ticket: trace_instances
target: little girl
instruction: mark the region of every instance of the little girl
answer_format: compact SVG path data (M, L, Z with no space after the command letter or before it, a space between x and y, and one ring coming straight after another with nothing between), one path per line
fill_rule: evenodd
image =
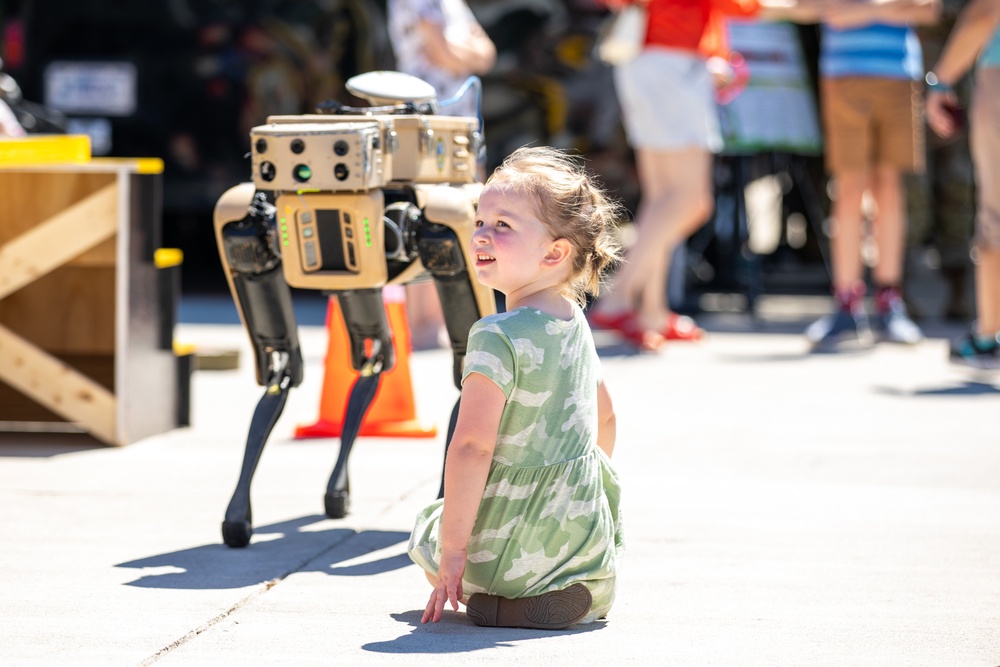
M434 587L421 621L439 621L446 601L457 611L460 599L476 625L559 629L604 617L611 608L623 546L619 510L620 485L609 461L615 441L615 417L591 334L582 309L587 294L597 294L601 272L617 260L621 250L612 233L619 211L575 160L552 148L520 148L488 178L480 197L470 251L479 281L505 294L507 312L483 318L471 328L459 412L446 459L444 496L418 515L409 545L409 556L424 569Z

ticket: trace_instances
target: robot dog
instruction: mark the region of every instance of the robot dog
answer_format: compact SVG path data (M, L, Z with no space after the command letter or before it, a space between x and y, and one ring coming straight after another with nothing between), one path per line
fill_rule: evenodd
M213 215L216 237L228 284L253 347L257 383L266 388L251 420L240 476L222 525L223 542L231 547L246 547L253 532L249 487L266 441L284 407L290 388L302 383L303 365L289 287L316 289L336 295L346 324L352 368L360 374L350 393L343 422L340 450L324 496L325 514L340 519L349 511L348 456L384 372L395 364L392 336L381 297L384 285L408 283L429 273L435 283L452 347L454 383L459 389L469 329L481 317L496 311L493 291L476 282L468 251L481 184L478 166L484 148L481 118L435 115L441 107L455 102L479 82L473 76L454 99L438 104L432 85L399 72L372 72L349 79L347 89L373 106L357 108L327 101L314 115L272 116L251 131L252 181L230 188L218 201ZM447 434L450 439L458 409L456 402Z

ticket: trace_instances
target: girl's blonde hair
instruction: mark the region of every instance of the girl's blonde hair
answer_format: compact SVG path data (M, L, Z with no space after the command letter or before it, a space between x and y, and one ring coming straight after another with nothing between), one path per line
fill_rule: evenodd
M620 261L622 249L616 234L617 223L623 216L623 207L608 197L601 186L584 168L578 159L551 147L522 147L511 153L487 180L484 187L523 194L532 201L534 212L555 239L565 238L573 248L570 277L565 290L566 296L584 306L588 295L598 296L603 273Z

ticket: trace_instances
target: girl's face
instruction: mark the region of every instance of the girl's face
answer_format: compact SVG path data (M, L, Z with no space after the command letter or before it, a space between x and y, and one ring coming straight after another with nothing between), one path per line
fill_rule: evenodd
M536 217L530 199L520 192L503 192L495 188L486 187L481 194L470 249L476 273L481 283L508 295L515 291L538 281L551 263L546 259L550 256L554 241L545 225Z

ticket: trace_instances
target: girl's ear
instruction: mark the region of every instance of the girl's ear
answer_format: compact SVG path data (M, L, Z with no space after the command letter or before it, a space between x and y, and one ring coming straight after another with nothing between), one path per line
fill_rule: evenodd
M567 239L560 238L553 241L549 247L548 251L544 257L544 262L551 267L557 266L569 257L572 251L572 247Z

